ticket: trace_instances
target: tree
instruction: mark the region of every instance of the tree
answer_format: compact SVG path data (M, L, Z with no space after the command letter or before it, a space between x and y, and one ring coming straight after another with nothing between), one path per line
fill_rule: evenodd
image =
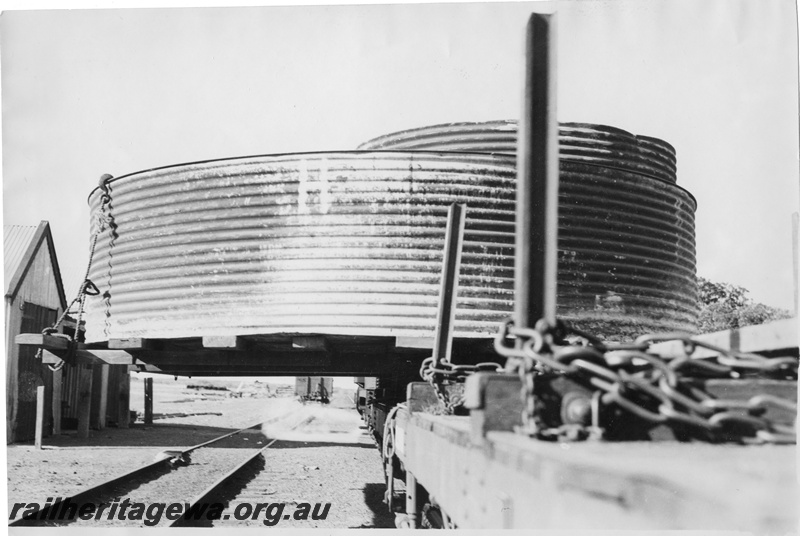
M749 291L745 288L727 283L719 283L710 281L698 276L698 284L700 304L700 312L698 322L699 333L705 333L730 329L734 329L749 325L761 324L780 319L793 317L790 312L782 309L776 308L752 301L747 295Z
M698 287L701 303L707 305L721 303L734 308L742 307L747 303L748 299L746 295L749 291L745 288L727 283L716 283L698 276Z

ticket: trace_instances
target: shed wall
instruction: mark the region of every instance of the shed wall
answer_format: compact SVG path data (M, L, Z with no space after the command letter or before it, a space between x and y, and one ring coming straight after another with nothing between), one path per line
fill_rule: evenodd
M43 240L36 253L15 295L6 299L6 393L7 415L7 442L22 441L33 437L18 437L17 433L20 403L20 348L15 341L15 336L21 332L24 303L27 303L54 310L59 316L63 311L51 257L45 240ZM42 382L51 386L51 373L46 366L41 366L39 373ZM46 407L45 423L51 422L53 413L52 403ZM51 431L47 426L44 434L48 436ZM56 375L53 381L60 381L60 376ZM42 325L40 329L48 326Z

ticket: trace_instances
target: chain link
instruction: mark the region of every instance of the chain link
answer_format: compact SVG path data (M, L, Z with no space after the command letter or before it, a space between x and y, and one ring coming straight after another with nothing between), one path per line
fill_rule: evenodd
M101 213L96 220L96 229L92 236L88 261L86 270L76 296L65 309L53 325L43 330L41 334L56 336L67 339L69 343L66 359L55 365L47 366L54 372L60 370L73 356L77 346L79 332L87 296L95 296L100 294L98 287L91 281L89 277L99 235L108 228L115 232L116 226L110 211L111 198L108 183L113 177L105 173L100 179L99 186L102 191L101 198ZM58 329L64 321L76 303L78 303L78 308L76 314L76 321L75 334L71 337L67 335L58 333ZM36 355L36 359L42 359L43 351L40 347Z
M479 363L474 365L464 364L453 364L446 360L441 360L437 363L435 357L429 357L423 360L420 370L421 378L432 385L440 402L443 406L445 414L450 415L456 412L459 407L463 406L464 398L463 394L449 393L445 386L464 382L467 377L477 372L503 372L503 367L497 363L489 362Z
M541 320L534 329L517 327L509 320L503 324L495 339L495 349L506 361L505 372L519 374L522 384L521 392L524 402L520 432L545 438L580 438L601 436L600 415L603 409L614 405L650 423L687 428L712 441L735 439L744 442L795 443L795 426L772 422L763 416L769 408L797 413L797 403L769 394L759 394L745 400L716 399L695 385L697 379L718 378L734 379L752 376L785 379L797 379L798 357L768 358L755 354L732 351L705 342L692 340L688 335L681 333L646 335L629 344L607 343L560 322L554 327ZM536 378L544 374L568 376L596 391L592 401L592 426L566 425L556 428L544 428L537 418L538 409L534 388ZM683 354L677 357L661 356L650 350L653 343L677 340L682 343ZM715 352L714 357L692 357L697 347ZM563 338L568 334L573 334L584 340L579 344L567 344Z

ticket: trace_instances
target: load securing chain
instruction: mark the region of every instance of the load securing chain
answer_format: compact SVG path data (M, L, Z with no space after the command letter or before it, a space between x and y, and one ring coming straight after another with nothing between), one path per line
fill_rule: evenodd
M467 377L477 372L503 372L503 367L497 363L491 362L484 362L473 365L469 364L453 364L447 360L437 358L433 356L423 360L420 370L420 375L422 379L432 385L441 404L445 415L457 414L463 406L464 396L447 390L446 386L465 382Z
M113 177L107 173L100 177L99 187L103 192L100 197L101 209L96 221L96 229L91 238L89 257L86 270L76 296L64 310L62 314L53 325L41 331L43 335L49 335L67 339L69 343L66 358L57 365L47 365L54 372L61 369L67 361L71 360L77 348L79 333L87 296L95 296L100 294L99 289L89 278L98 238L108 227L116 234L116 227L110 208L111 200L110 189L108 183ZM70 336L62 333L58 333L58 330L76 303L78 304L74 336ZM40 347L36 355L37 360L42 358L43 351Z
M770 407L796 413L797 405L794 401L769 394L759 394L744 400L718 399L703 390L697 380L750 378L797 379L798 357L768 358L760 355L728 350L708 343L692 340L687 334L671 333L640 336L632 344L608 343L559 321L555 327L540 319L535 328L518 328L510 320L503 324L495 339L495 350L506 359L506 372L519 374L522 384L523 411L520 432L544 439L582 439L602 436L601 414L604 409L616 406L655 426L661 424L691 432L692 436L714 442L734 439L746 443L796 443L794 424L774 422L763 416ZM537 378L565 376L593 391L591 402L591 426L564 425L555 429L542 426L534 387ZM658 355L650 348L655 342L677 341L682 343L683 354L676 357ZM714 352L713 358L692 356L698 347ZM566 336L579 341L577 345L566 341Z

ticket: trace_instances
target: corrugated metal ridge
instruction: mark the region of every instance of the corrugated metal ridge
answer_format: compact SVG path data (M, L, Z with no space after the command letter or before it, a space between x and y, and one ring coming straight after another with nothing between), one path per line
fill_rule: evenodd
M11 261L17 263L17 267L7 266L4 259L4 273L6 277L6 297L11 297L15 295L34 259L39 247L44 243L48 249L49 255L61 307L65 308L67 304L59 265L54 243L48 222L43 220L34 229L33 235L27 242L27 247L22 246L25 240L23 236L27 233L21 229L9 230L8 236L4 225L4 253L6 236L14 244L12 248L14 257L20 256L19 247L24 247L20 257L17 261ZM29 226L9 226L13 227L31 227ZM13 271L6 272L7 267Z
M38 226L4 225L4 270L5 292L7 295L10 291L10 285L25 256L36 233Z
M147 193L141 192L137 194L139 201L148 203L149 208L168 205L164 200L159 204L159 199L173 187L167 184L160 184L163 178L169 178L174 170L188 167L203 166L198 175L187 180L197 182L207 179L214 180L216 168L227 168L232 164L246 165L248 161L268 159L276 163L283 160L292 161L305 157L314 158L323 156L333 161L354 157L380 156L382 158L411 158L444 157L457 155L477 167L471 171L476 176L482 176L510 166L515 166L515 156L506 154L490 154L479 152L461 152L455 153L439 150L420 150L376 149L372 150L321 152L289 153L234 157L229 159L215 159L153 168L122 175L111 180L110 184L115 198L129 189L125 187L123 179L134 176L148 175L149 177L139 185L139 189L148 188ZM579 160L569 161L561 159L561 174L570 172L576 166L593 166L600 175L614 173L616 177L626 178L633 181L640 180L642 174L623 167L616 167L610 164ZM205 188L194 183L183 195L190 199L193 195L204 201L207 199L204 189L219 188L214 186ZM690 192L673 181L667 181L689 198L696 210L696 200ZM504 174L508 176L499 177L489 175L484 178L488 181L515 181L515 176ZM292 178L284 181L276 180L274 186L296 183ZM248 184L244 183L240 186L243 195L247 193ZM88 199L90 204L98 189L94 188ZM374 167L373 172L391 168ZM120 207L115 210L127 211L127 207ZM257 189L252 192L266 193L262 190ZM650 177L662 181L659 177Z
M438 277L447 207L453 200L469 205L455 330L462 336L486 336L509 313L513 298L513 240L515 164L514 156L434 151L351 151L236 158L169 167L124 176L110 182L112 212L119 233L104 232L98 240L92 278L101 289L110 289L109 299L94 298L90 338L127 336L178 337L199 333L249 334L291 331L363 335L405 334L419 336L430 332L438 299ZM582 310L571 310L570 317L594 318L595 299L609 291L623 297L628 314L671 329L687 328L696 313L692 291L694 269L693 198L677 185L628 170L620 171L576 161L562 161L563 205L559 300ZM90 199L94 214L100 208L97 192Z
M676 179L676 161L674 147L662 140L647 136L639 136L615 127L583 123L560 123L559 128L559 152L561 161L578 160L616 167L646 174L654 178L674 183ZM359 145L360 150L434 150L460 152L479 152L491 154L516 154L516 121L489 121L480 123L454 123L421 127L383 135Z
M449 136L455 133L467 133L472 132L485 134L491 133L500 138L516 140L517 120L496 120L480 122L458 122L432 125L402 130L382 135L362 143L359 147L368 149L389 144L399 143L416 139L437 138L444 135ZM674 158L675 150L673 146L667 142L658 138L642 135L636 135L623 129L606 125L575 122L564 122L559 124L559 134L567 136L573 134L578 136L582 134L586 137L635 139L657 151L662 152Z
M264 154L210 159L158 166L128 173L109 179L108 184L112 187L121 180L138 175L159 173L168 176L172 170L189 167L200 166L207 164L216 164L220 167L228 167L234 163L245 163L249 160L260 160L267 158L278 162L282 157L291 160L306 157L313 157L319 155L328 155L332 158L344 159L351 155L361 155L371 151L355 150L341 151L316 151L285 153L268 153ZM419 151L408 152L398 151L382 151L372 151L378 154L395 153L412 156ZM99 186L93 189L87 197L87 203L91 204L92 197L100 190ZM489 155L479 152L472 155L476 159L485 159ZM443 153L440 151L430 151L439 154Z

